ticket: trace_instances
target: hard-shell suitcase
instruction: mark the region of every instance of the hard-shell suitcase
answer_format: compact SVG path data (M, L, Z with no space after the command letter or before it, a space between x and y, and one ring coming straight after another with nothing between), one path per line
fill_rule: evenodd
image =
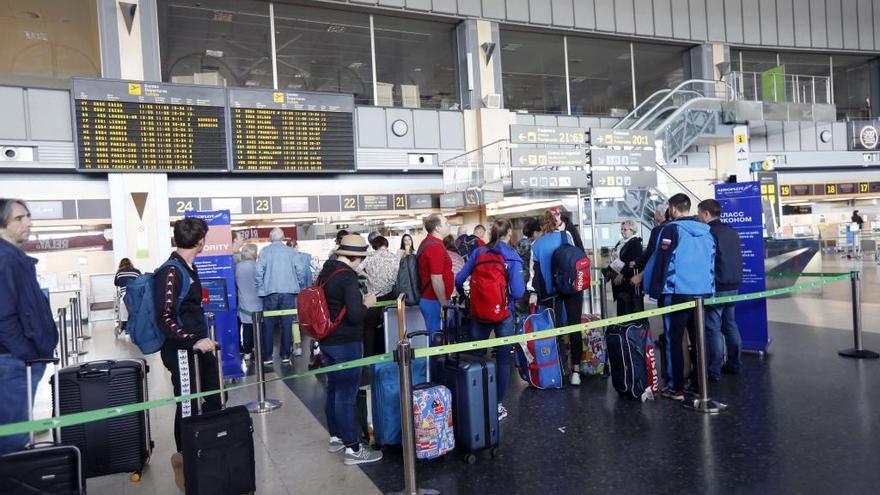
M608 348L608 360L613 387L622 395L642 401L646 400L649 392L647 367L646 362L646 341L648 330L647 324L643 323L638 325L633 324L619 325L612 325L606 332L606 340Z
M452 394L446 386L429 383L425 383L414 388L413 393L413 405L415 444L416 457L420 460L426 460L441 457L455 448L455 430L453 426L453 417Z
M62 428L56 441L63 444L77 446L82 454L84 475L88 478L116 473L133 473L133 479L138 479L143 468L148 461L153 447L150 431L149 411L144 411ZM144 359L123 359L117 360L93 361L67 367L58 372L58 393L52 396L62 415L138 403L148 400L147 375L149 369Z
M31 433L29 446L22 450L4 455L0 458L0 492L4 495L84 495L86 491L86 483L83 474L80 451L75 445L61 445L50 442L43 444L34 444L33 432ZM27 361L27 395L29 420L33 419L31 405L33 401L31 393L32 376L31 365L56 363L56 374L58 359L49 359L36 359ZM57 416L57 408L53 412ZM59 383L56 379L52 383Z
M198 415L188 417L181 421L181 435L184 466L185 490L186 495L238 495L252 493L256 490L254 445L253 440L253 424L249 412L245 406L226 407L223 372L219 345L214 353L217 357L221 402L224 409L202 413L201 399L197 401ZM197 392L201 391L199 365L194 366L194 375Z
M554 336L543 339L539 339L520 344L515 347L515 363L521 378L534 387L539 389L556 388L563 388L563 373L557 340ZM538 311L532 306L532 314L522 320L518 333L532 333L554 328L553 310L546 308Z
M374 364L371 369L371 382L370 387L373 428L376 445L401 445L400 385L398 364L394 362ZM425 383L427 379L427 363L423 360L412 360L412 378L414 387Z
M438 357L438 381L452 391L452 409L455 420L455 432L456 444L468 452L465 457L467 463L474 463L476 458L472 453L491 448L494 455L500 440L500 430L498 422L498 407L496 365L493 359L464 353ZM453 343L452 330L460 319L460 309L455 306L443 309L444 343ZM448 312L451 308L454 318L448 318Z

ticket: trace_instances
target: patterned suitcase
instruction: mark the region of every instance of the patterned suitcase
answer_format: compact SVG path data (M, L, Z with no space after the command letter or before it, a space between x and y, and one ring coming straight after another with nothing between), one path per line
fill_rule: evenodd
M585 375L602 375L605 370L607 351L603 328L593 328L583 332L583 353L581 361L581 373ZM584 315L581 322L586 323L599 320L601 319L599 315Z
M423 460L439 458L455 448L455 435L453 425L452 396L448 388L442 385L428 384L423 384L413 389L413 409L415 433L415 447L417 459Z

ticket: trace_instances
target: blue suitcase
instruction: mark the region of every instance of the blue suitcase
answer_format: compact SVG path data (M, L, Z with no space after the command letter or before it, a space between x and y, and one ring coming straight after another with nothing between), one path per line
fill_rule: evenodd
M400 387L398 365L394 362L373 365L371 369L371 394L373 426L376 443L381 446L401 444ZM414 387L427 381L427 365L426 360L412 360L412 375Z
M439 357L437 366L439 381L452 391L453 415L455 422L455 434L457 446L468 452L465 458L468 463L473 463L476 459L473 453L490 448L494 457L500 438L500 430L498 422L498 403L496 378L496 363L491 359L464 353L459 353L455 355ZM455 320L460 322L459 308L452 308ZM445 342L450 342L449 337L446 333L450 326L444 325ZM449 322L445 316L442 321ZM443 308L445 312L450 308Z
M560 354L557 340L554 336L530 341L515 346L515 364L521 378L532 386L539 389L562 388L563 380L562 360ZM538 332L554 328L553 313L551 309L543 309L531 314L521 321L517 334Z

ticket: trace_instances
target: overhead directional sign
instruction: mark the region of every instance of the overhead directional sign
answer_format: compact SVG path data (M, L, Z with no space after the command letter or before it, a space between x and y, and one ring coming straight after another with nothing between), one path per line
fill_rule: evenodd
M644 149L653 149L655 142L654 131L639 130L591 128L589 131L589 143L595 146L627 146L638 147Z
M621 170L612 170L608 171L592 170L592 179L594 187L618 187L641 188L651 188L657 186L657 176L656 171L636 170L631 171Z
M548 148L536 149L516 148L511 150L511 165L515 167L518 166L526 167L545 166L585 167L587 164L586 151L583 149L559 148Z
M631 150L590 149L591 166L653 166L655 161L655 154L653 151Z
M513 189L523 190L524 189L562 189L585 188L590 187L590 178L588 173L584 171L556 171L512 169L512 183Z
M517 144L542 144L565 145L575 145L585 143L587 130L582 128L568 127L540 126L524 125L511 125L510 130L511 142Z

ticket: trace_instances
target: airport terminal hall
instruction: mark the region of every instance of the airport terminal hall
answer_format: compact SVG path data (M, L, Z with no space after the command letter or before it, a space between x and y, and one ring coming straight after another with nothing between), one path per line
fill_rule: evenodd
M8 495L665 494L876 494L880 476L880 0L0 0L0 494Z

